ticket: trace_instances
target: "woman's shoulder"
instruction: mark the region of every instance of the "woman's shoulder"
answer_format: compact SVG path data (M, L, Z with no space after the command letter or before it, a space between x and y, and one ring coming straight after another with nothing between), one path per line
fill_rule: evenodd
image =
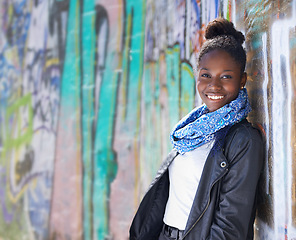
M252 139L261 141L262 139L263 134L261 130L255 125L251 124L247 119L245 119L237 123L230 128L227 135L227 138L231 138L242 139L246 140L249 139L251 140Z
M224 147L225 147L226 152L232 152L232 153L241 151L248 148L258 148L263 149L264 143L263 139L263 135L260 130L245 119L240 122L232 126L229 130L225 139Z
M246 120L243 120L230 128L226 137L224 144L224 153L228 160L233 164L238 161L245 160L250 161L255 164L262 164L264 152L264 144L262 135L259 129L255 127L250 123ZM247 157L241 157L245 155Z

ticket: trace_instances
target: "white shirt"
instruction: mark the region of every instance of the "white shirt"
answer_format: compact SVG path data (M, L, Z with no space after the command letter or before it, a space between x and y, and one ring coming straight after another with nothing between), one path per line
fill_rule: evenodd
M170 226L183 230L185 229L188 218L199 183L205 162L212 147L214 141L211 141L189 152L184 153L183 155L179 154L174 160L169 167L169 177L170 183L169 196L164 216L164 223Z

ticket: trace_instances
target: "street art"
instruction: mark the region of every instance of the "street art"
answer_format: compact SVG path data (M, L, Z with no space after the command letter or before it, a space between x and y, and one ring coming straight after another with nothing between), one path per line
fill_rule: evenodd
M232 21L246 36L248 87L253 111L248 118L261 129L266 143L266 160L262 180L258 214L255 227L256 239L296 239L296 130L295 92L296 86L296 0L261 1L229 0L124 0L2 0L0 6L0 239L16 240L21 239L37 240L44 239L127 240L130 222L140 201L162 161L170 150L169 134L175 123L194 107L202 103L195 89L196 57L203 42L204 30L207 23L218 16L222 16Z

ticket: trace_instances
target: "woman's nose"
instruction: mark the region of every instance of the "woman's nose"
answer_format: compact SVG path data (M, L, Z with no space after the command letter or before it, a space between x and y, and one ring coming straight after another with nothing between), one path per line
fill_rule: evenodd
M221 84L220 78L216 77L213 77L211 82L210 80L208 87L212 89L221 89L222 85Z

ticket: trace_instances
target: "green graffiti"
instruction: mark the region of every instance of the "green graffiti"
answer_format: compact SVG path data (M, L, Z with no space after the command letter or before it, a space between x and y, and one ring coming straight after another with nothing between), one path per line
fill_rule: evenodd
M76 142L75 147L79 148L81 144L80 127L80 123L81 119L80 112L81 107L80 103L81 95L81 70L80 29L80 7L79 0L71 0L69 3L69 7L67 23L67 33L65 47L65 56L63 68L63 73L61 78L60 103L60 113L59 126L58 128L60 132L56 138L60 140L66 140L68 136L75 137L74 141ZM63 162L63 166L77 163L80 159L80 157L72 154L68 154L66 149L61 145L57 146L58 151L64 152L63 158L57 158L55 164L60 167L59 162ZM52 209L60 209L62 204L66 209L67 207L67 203L63 201L66 197L67 201L71 201L68 194L69 189L60 189L60 186L57 185L53 187L59 190L56 191L66 191L60 194L63 198L62 203L60 199L54 198L52 204ZM51 239L53 239L57 236L62 239L72 238L70 234L77 235L82 235L81 231L73 232L56 230L54 225L50 228ZM79 173L80 169L77 169L77 176L73 176L74 181L71 179L66 179L62 176L73 188L76 186L75 193L80 193L79 185L75 185L76 182L80 182L81 175ZM65 210L65 217L62 213L60 217L67 221L71 229L74 229L71 225L71 219L68 219L69 215ZM76 211L74 216L82 217L81 212L76 209L71 209L71 211ZM67 177L67 169L63 169L64 173L59 169L56 174L65 174ZM69 148L73 148L74 146L69 146ZM57 175L54 177L62 177ZM79 198L78 202L82 201ZM80 211L80 206L77 207ZM76 151L79 152L80 148ZM77 197L78 194L73 196ZM72 199L76 201L77 199ZM82 196L79 196L82 199Z
M15 171L16 167L20 160L18 156L21 148L25 148L31 144L33 133L33 112L32 105L31 94L30 94L18 99L14 104L7 108L6 115L6 122L5 120L6 129L4 141L4 146L2 154L2 160L7 162L2 162L5 166L7 163L8 174L10 181L13 181L13 185L17 185L19 182L22 176ZM14 201L16 201L20 195L20 192L16 193L11 193L11 196ZM14 167L13 171L8 169L13 166ZM7 189L10 190L10 188Z
M80 107L80 89L81 81L80 60L81 62L80 53L80 9L79 0L71 0L70 2L69 11L68 24L66 45L65 54L65 58L63 72L61 87L61 106L65 105L64 107L69 106L79 111Z
M180 93L180 49L179 45L176 45L172 48L168 48L166 52L166 56L167 76L167 86L169 98L168 104L169 106L170 129L174 128L173 127L178 121L180 117L179 105Z
M94 174L93 203L95 220L94 225L94 230L96 235L96 239L104 239L108 234L108 223L109 219L108 216L109 206L108 206L110 191L110 183L114 180L117 170L117 166L114 153L112 147L114 129L116 104L117 100L117 95L118 75L112 67L113 57L115 55L108 54L106 61L106 67L104 71L104 76L102 80L99 104L97 127L95 132L94 155Z
M0 174L2 186L0 190L4 193L2 201L1 214L2 218L0 218L1 229L0 234L8 239L21 239L19 238L28 239L29 237L29 232L24 230L20 231L20 223L23 224L26 220L23 209L22 198L24 190L24 186L16 192L12 191L11 184L16 185L18 184L21 177L15 170L19 160L21 149L31 144L33 133L33 114L31 94L30 94L16 100L13 104L6 109L5 121L3 123L5 126L3 148L1 156L2 169L7 169L7 171ZM17 215L18 222L12 221ZM15 169L11 169L12 166Z
M95 218L94 227L95 234L97 239L103 239L108 235L109 209L108 205L110 192L110 185L114 178L117 171L117 165L115 161L115 156L112 145L114 132L115 115L117 100L117 92L119 76L114 70L113 66L116 61L114 52L108 52L105 67L101 84L99 104L98 115L98 120L96 124L95 142L94 149L95 153L94 164L94 189L93 196L94 214ZM143 66L144 29L145 25L144 22L145 16L144 12L145 6L145 1L127 1L125 6L126 16L126 35L123 54L122 67L124 72L122 81L126 89L126 96L125 104L127 104L127 111L125 117L132 121L128 123L135 130L139 128L140 94Z
M127 121L129 126L132 126L132 135L137 134L138 130L140 115L141 84L142 80L143 68L144 39L145 19L145 13L146 1L127 1L126 3L125 10L127 18L126 25L126 41L123 59L124 80L127 87L126 94L126 105L127 111L126 115Z
M96 15L95 8L95 4L94 0L83 0L82 27L82 33L81 37L82 43L82 61L83 59L82 68L82 112L82 155L84 167L83 170L83 209L84 213L83 217L84 237L85 240L89 240L93 239L93 204L92 202L93 186L92 182L93 178L93 160L94 118L94 107L95 71L96 38L95 25L95 19ZM99 217L105 218L105 215Z
M6 117L6 130L6 137L4 143L4 150L2 154L2 159L9 159L12 163L8 169L12 166L15 168L8 173L10 181L13 181L13 185L17 185L22 177L20 173L16 172L16 167L20 160L18 156L21 148L24 148L31 144L33 133L33 111L32 106L31 93L19 99L11 106L7 108ZM20 193L12 193L11 195L14 200L18 198ZM13 152L13 154L10 153Z
M4 143L4 149L13 148L17 148L23 145L31 142L33 131L33 113L31 99L31 94L23 97L17 100L14 104L7 108L6 117L6 122L7 128L12 130L6 132L6 137ZM13 126L9 127L10 124L13 124Z
M180 106L180 111L181 117L185 116L186 114L194 108L194 99L196 90L195 89L195 82L194 75L192 67L189 63L185 62L181 62L181 87Z
M152 108L154 111L152 112L151 119L155 129L153 132L148 129L146 130L150 131L150 135L154 133L151 144L152 148L150 153L154 153L154 156L151 156L151 164L152 162L151 169L152 171L150 176L153 178L158 169L160 164L162 160L161 155L161 147L162 141L161 133L162 135L161 127L161 123L160 119L162 119L161 115L160 94L160 89L159 60L155 65L155 76L154 87L152 95L153 104Z
M161 160L161 130L161 111L159 99L159 90L160 86L159 81L159 63L148 63L145 67L143 80L144 108L142 111L145 118L143 121L145 122L145 127L142 131L142 135L144 136L143 145L141 149L142 152L141 155L145 160L143 164L146 164L145 168L146 175L152 179L157 171L159 164Z

